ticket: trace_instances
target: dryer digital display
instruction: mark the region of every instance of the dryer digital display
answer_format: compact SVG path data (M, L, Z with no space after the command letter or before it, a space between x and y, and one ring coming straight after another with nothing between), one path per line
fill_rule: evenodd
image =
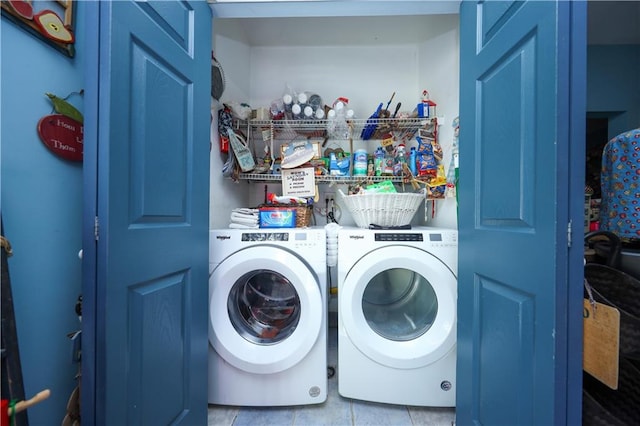
M253 232L251 233L243 233L241 237L241 241L245 242L268 241L289 241L289 233L265 232Z

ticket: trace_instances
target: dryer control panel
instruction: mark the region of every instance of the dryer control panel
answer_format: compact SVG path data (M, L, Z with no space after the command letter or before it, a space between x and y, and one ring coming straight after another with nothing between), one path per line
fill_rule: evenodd
M385 232L383 233L375 233L374 237L374 241L379 242L422 242L426 241L432 243L435 245L449 245L457 243L457 233L421 232L415 233L409 232L395 233Z

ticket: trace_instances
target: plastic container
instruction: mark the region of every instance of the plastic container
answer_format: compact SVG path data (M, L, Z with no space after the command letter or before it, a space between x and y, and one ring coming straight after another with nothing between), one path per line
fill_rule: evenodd
M288 208L284 209L280 208L259 208L259 228L292 228L296 227L296 209L292 208Z
M305 120L306 119L311 120L315 118L315 113L313 109L310 105L306 105L308 106L305 106L303 112Z
M291 108L292 114L292 118L295 119L302 119L303 117L303 113L301 105L296 103L292 105L292 110Z
M374 155L374 172L375 176L381 176L383 172L385 153L382 147L378 147L375 152Z
M406 150L404 144L399 144L395 151L395 155L393 169L393 174L396 176L403 176L403 166L407 161L407 155Z
M340 174L340 171L337 164L337 159L335 153L331 152L330 155L330 165L329 167L330 171L330 175L334 176Z
M367 176L367 151L364 149L359 149L355 151L354 155L353 176Z
M413 176L417 176L417 162L416 164L417 158L417 152L415 147L411 147L410 151L409 160L409 167L411 172Z
M285 115L287 119L292 119L293 115L292 114L293 99L292 95L287 93L288 94L284 94L282 99Z

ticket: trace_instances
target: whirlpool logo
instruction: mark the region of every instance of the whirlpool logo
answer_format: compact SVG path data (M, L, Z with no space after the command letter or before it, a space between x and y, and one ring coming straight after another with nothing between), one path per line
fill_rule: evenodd
M364 235L349 235L349 238L353 240L359 240L364 239Z
M218 240L227 240L231 238L229 235L217 235L216 238Z

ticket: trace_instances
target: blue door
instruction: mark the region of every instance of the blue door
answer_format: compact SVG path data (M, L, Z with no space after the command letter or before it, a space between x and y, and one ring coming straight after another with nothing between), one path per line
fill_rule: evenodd
M460 98L460 170L457 407L457 425L547 425L580 424L582 353L582 268L583 196L586 41L586 3L558 1L475 1L461 3Z
M82 423L100 425L204 425L207 417L208 223L211 11L205 2L90 2L86 3L86 91L84 211L82 409Z

